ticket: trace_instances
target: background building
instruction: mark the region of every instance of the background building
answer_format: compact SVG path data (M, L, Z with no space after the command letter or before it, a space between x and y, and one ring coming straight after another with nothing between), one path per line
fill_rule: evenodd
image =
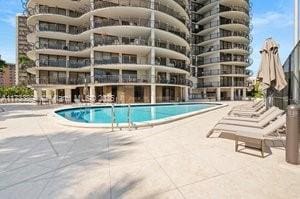
M27 16L20 14L16 16L16 76L15 80L16 85L27 85L28 83L29 75L26 71L28 67L31 67L33 63L27 62L23 62L25 63L20 62L19 58L22 57L26 59L26 55L29 50L30 50L31 46L29 42L27 40L27 35L29 34L29 30L27 24Z
M2 72L0 72L0 86L11 86L15 85L15 73L16 75L15 68L15 64L9 64L9 63L4 66L6 67L4 67Z
M212 0L198 0L191 2L192 26L192 74L198 79L194 79L194 85L193 94L201 98L213 98L219 100L240 100L246 96L246 92L247 86L246 81L251 72L246 69L251 63L249 56L251 51L249 44L251 40L250 33L250 6L248 0L240 0L232 1L226 0L222 1Z

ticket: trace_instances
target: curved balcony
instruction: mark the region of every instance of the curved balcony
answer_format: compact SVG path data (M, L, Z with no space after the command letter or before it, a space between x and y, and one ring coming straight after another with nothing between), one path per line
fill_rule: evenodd
M199 54L200 52L200 56L207 56L214 53L219 52L228 52L237 54L241 54L245 55L246 54L250 54L252 48L250 46L241 44L232 44L230 45L216 45L205 47L200 49Z
M84 43L73 45L75 44L65 44L65 45L49 43L42 43L38 42L34 44L33 43L33 48L31 49L35 50L46 49L61 50L75 52L77 52L85 50L91 47L91 44L89 43Z
M94 7L94 9L98 9L110 7L121 7L119 6L128 7L139 7L144 8L151 9L151 1L143 1L139 0L133 1L127 1L111 0L107 0L105 1L101 1L95 2ZM171 7L159 3L155 3L154 6L154 10L156 10L162 12L171 16L174 17L180 21L185 24L186 20L186 17L182 16L180 12L178 12L172 8L169 8Z
M250 76L252 74L250 70L244 69L227 70L220 69L216 69L214 70L207 70L200 73L198 75L199 78L203 78L213 76Z
M232 7L221 8L217 8L209 11L199 16L199 24L203 24L204 22L209 20L214 16L219 15L228 18L233 18L237 17L238 13L241 15L239 16L245 18L249 16L249 10L243 7L235 6L230 6ZM237 14L234 14L235 13Z
M172 0L178 4L185 10L187 9L187 5L188 5L186 1L184 0Z
M121 46L114 50L117 51L115 52L119 52L123 49L125 54L125 50L130 51L132 46L136 47L133 50L136 51L131 53L137 53L137 51L142 50L149 52L151 45L151 43L146 39L137 39L136 37L132 38L122 38L122 40L117 39L113 38L106 38L100 39L95 41L95 46L94 48L101 50L105 50L105 46L109 47L110 46ZM163 49L167 49L179 53L185 57L180 56L183 58L186 58L186 54L187 50L186 47L177 45L169 42L158 40L156 41L155 42L155 47ZM138 49L137 50L136 46L144 47L148 47L148 48L141 49L143 48ZM113 50L113 49L110 48L106 50ZM120 48L124 47L124 49ZM127 45L127 50L126 48Z
M248 32L223 32L221 33L213 33L201 38L199 41L199 45L207 45L205 44L209 42L207 41L210 41L218 39L225 39L232 42L233 41L238 41L242 42L243 41L249 43L252 39Z
M233 65L245 65L247 66L252 64L252 59L248 58L228 57L224 57L220 56L222 57L216 57L204 59L200 61L198 61L198 64L203 67L205 67L205 65L208 65L221 63L225 63Z
M150 29L151 25L151 21L147 19L139 18L106 18L108 19L96 20L94 23L94 29L100 29L96 31L106 33L110 31L112 33L116 33L115 30L109 29L110 25L112 27L118 28L119 25L121 29L124 26L128 27L127 32L135 32L134 27L146 27ZM75 37L77 36L81 38L81 35L84 34L84 39L89 39L89 35L87 31L94 31L96 30L91 30L89 24L85 26L77 27L71 27L68 29L60 24L45 24L37 26L30 26L29 28L32 35L27 39L31 40L35 40L34 39L32 34L39 32L45 32L42 34L46 34L46 32L56 32L70 34ZM181 43L185 43L186 46L189 46L189 39L187 36L187 34L181 31L177 28L168 24L156 21L153 26L157 29L156 31L160 38L163 36L169 38L174 34L172 39ZM65 35L60 35L60 39L65 39L69 36ZM146 35L146 29L142 31L144 31Z
M242 20L238 20L234 19L234 20L229 19L227 20L220 20L212 21L209 23L202 26L197 30L196 29L195 34L201 35L203 34L207 34L207 33L215 28L219 27L220 28L226 28L226 27L230 28L230 32L231 31L237 32L233 30L236 28L234 27L238 27L240 30L242 27L243 31L241 32L246 32L250 30L249 25L250 27L250 25L249 21Z
M168 80L169 79L159 77L158 75L155 79L157 84L164 84L179 85L187 86L191 87L193 86L193 82L192 81L188 79L172 78Z
M246 82L241 82L237 81L235 82L211 82L199 83L197 84L197 88L210 88L227 87L247 87L245 83Z
M64 68L68 68L75 69L79 68L88 67L91 65L91 61L89 59L86 59L78 61L68 60L36 60L36 65L38 65L40 67L47 67Z
M115 84L119 85L128 84L151 84L152 77L144 75L145 76L133 75L105 75L97 76L97 74L94 78L95 84L104 84L111 85L111 84L115 85ZM30 82L31 85L50 85L48 86L55 85L86 85L91 83L91 79L90 77L82 78L75 78L77 79L71 78L67 79L67 77L61 77L57 78L51 77L53 78L47 77L42 77L40 78L36 78L39 83L39 84L36 83L36 79L32 79ZM155 84L171 85L186 86L192 87L193 83L190 80L186 79L176 78L172 78L169 80L163 79L158 76L154 76L155 82Z

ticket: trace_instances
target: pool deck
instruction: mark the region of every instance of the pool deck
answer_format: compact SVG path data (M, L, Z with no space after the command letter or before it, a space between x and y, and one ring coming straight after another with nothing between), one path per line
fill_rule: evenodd
M226 115L232 106L242 102L228 102L229 106L216 110L155 127L142 128L135 131L124 130L112 132L108 129L93 129L69 127L58 124L56 120L51 113L60 106L45 106L39 107L32 105L0 105L6 112L0 112L0 198L8 199L13 198L105 198L168 198L172 199L181 198L231 198L270 198L274 199L281 198L300 198L300 166L296 166L285 163L285 151L281 144L272 142L268 143L271 154L265 158L234 152L234 140L216 137L212 138L205 138L207 133L219 119ZM251 150L244 151L259 155L261 153Z

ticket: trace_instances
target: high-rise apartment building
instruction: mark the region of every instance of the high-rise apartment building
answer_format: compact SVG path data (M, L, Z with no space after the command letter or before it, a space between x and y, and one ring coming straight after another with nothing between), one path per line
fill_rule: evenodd
M36 66L27 70L36 76L31 84L35 90L36 97L41 97L42 93L48 97L64 96L72 100L76 97L83 96L88 87L89 95L93 99L108 95L113 95L117 102L127 103L142 102L152 102L187 101L191 91L204 97L215 96L217 100L228 99L238 99L245 94L246 68L249 64L249 19L249 2L245 0L192 0L58 0L48 1L36 0L28 0L26 5L29 15L27 22L30 32L27 37L29 43L33 43L33 49L27 53L28 57L35 62Z
M239 100L246 96L246 91L247 87L246 80L250 73L247 67L252 63L249 57L251 50L249 45L251 40L250 33L250 7L249 0L197 0L191 1L192 39L192 69L193 76L197 77L197 84L194 85L193 94L205 98L215 98L218 100Z
M31 45L30 44L27 40L27 35L29 34L29 30L27 24L27 16L20 14L16 16L16 79L15 81L16 85L26 85L28 84L29 74L27 73L27 69L28 67L32 67L32 65L24 64L20 63L20 62L19 58L22 56L26 56L27 52L31 49Z
M188 90L192 84L189 79L190 63L189 25L188 2L184 0L98 0L82 0L78 1L64 0L43 1L39 0L28 0L27 7L30 15L26 21L31 31L28 35L28 42L34 44L33 49L27 53L29 58L35 61L37 66L28 70L37 77L32 85L38 98L44 92L47 97L64 96L74 100L75 97L82 96L88 86L89 96L93 99L102 96L114 95L116 101L122 103L184 101L188 99Z

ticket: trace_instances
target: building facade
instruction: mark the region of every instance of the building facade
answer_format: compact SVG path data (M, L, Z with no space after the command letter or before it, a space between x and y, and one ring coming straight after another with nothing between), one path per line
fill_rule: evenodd
M0 86L11 86L15 85L15 73L16 75L15 68L15 64L6 64L2 71L1 73L0 71Z
M248 0L135 0L81 0L75 1L67 0L61 1L27 0L26 7L29 15L27 21L30 32L27 36L27 41L32 44L32 49L27 54L29 58L35 62L35 66L27 70L36 78L30 80L37 98L44 96L55 98L61 96L69 98L73 101L78 96L83 96L88 88L88 95L96 100L101 96L112 95L119 103L128 103L141 102L150 103L176 101L188 101L189 95L198 98L213 98L217 100L239 100L246 96L246 80L249 75L247 68L251 63L249 56L251 50L249 45L251 41L250 32L250 5Z
M27 35L29 34L29 30L27 24L27 16L21 14L16 16L16 73L15 84L18 85L28 85L29 73L28 75L27 69L28 67L32 67L32 65L26 65L21 63L19 59L22 55L24 57L31 48L30 44L27 40Z
M251 63L249 56L251 52L250 44L251 40L250 33L250 12L251 6L248 0L195 0L191 2L192 40L192 73L195 78L194 83L193 95L199 98L211 98L219 100L240 100L246 97L247 86L246 81L251 72L247 68Z
M28 57L35 62L36 66L27 70L37 77L30 83L35 91L35 95L38 99L43 95L53 98L60 96L69 97L72 101L79 96L83 96L88 88L88 95L93 99L97 100L102 96L111 95L115 97L115 101L121 103L151 103L188 100L189 89L192 85L190 80L190 41L188 1L184 0L104 0L85 0L75 1L67 0L63 1L59 0L48 1L38 0L29 0L26 5L29 15L27 21L30 31L27 37L29 43L33 43L32 50L27 53Z

